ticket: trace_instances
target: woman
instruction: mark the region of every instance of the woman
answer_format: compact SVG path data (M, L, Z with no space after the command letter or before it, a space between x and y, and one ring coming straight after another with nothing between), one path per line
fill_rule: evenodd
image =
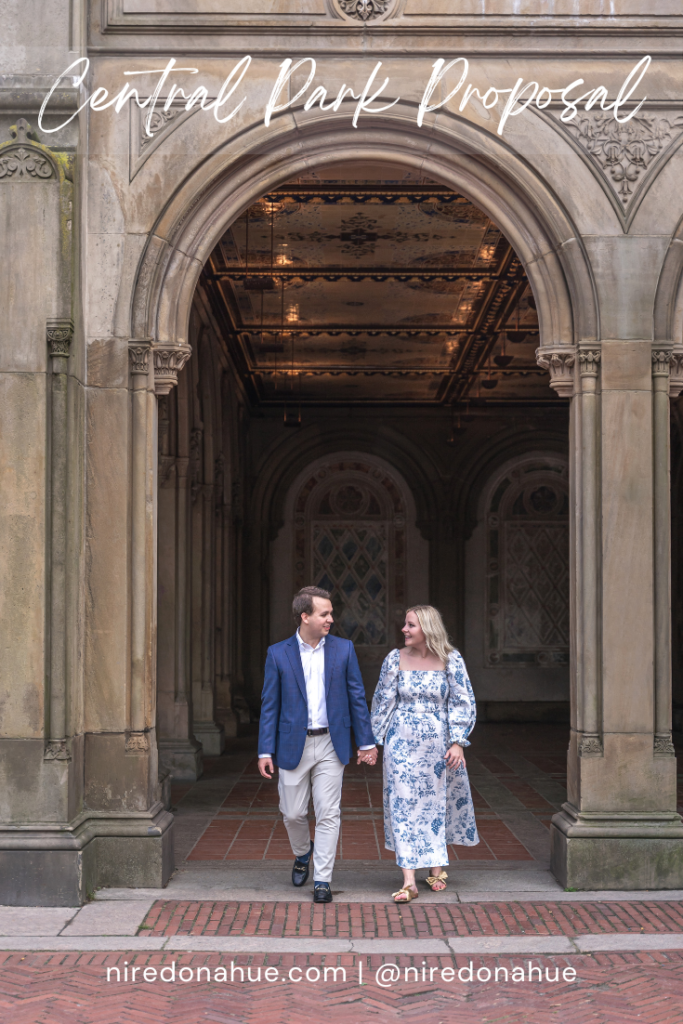
M407 903L418 896L415 878L416 868L430 867L426 882L434 892L446 889L447 843L473 846L479 843L463 750L476 719L475 700L462 657L450 644L440 613L432 606L418 605L407 610L403 631L405 648L393 650L385 659L372 703L372 727L377 744L384 744L384 817L386 848L395 852L397 864L403 869L404 886L392 895L396 903Z

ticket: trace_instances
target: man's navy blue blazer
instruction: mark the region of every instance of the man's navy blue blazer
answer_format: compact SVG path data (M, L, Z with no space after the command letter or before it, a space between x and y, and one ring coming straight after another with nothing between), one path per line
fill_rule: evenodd
M308 708L306 688L298 641L296 634L288 639L270 647L266 659L259 734L258 753L270 753L278 766L286 770L295 769L301 761L308 729ZM370 746L375 744L360 670L352 642L329 634L325 639L324 654L325 695L330 737L338 757L346 765L352 757L351 727L358 746Z

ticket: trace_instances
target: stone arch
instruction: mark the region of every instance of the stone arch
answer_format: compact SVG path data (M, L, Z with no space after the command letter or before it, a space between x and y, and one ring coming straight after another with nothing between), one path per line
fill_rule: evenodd
M683 217L673 234L660 274L654 303L654 327L653 340L657 343L671 344L683 346Z
M542 349L560 348L594 340L599 334L597 298L590 265L570 217L538 173L502 140L455 115L440 115L431 127L416 128L413 111L405 104L398 104L391 116L378 117L372 128L350 128L346 120L331 118L298 124L296 115L283 116L271 130L253 126L204 161L171 197L152 230L139 265L131 303L131 338L152 340L157 375L169 374L169 362L188 357L188 326L192 300L201 269L226 225L269 189L305 170L333 162L388 161L419 168L426 174L466 195L493 219L511 242L524 266L536 299Z

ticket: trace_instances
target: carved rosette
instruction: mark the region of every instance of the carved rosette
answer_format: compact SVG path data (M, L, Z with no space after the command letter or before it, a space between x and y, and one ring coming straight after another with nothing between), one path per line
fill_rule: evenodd
M574 372L575 362L575 352L571 349L560 349L552 350L540 348L536 351L536 359L539 366L549 371L550 375L550 385L561 397L570 397L574 394L575 376Z
M674 348L669 354L670 358L669 373L669 393L670 397L678 397L683 391L683 350Z
M384 16L389 10L393 6L394 0L336 0L336 4L339 10L345 15L355 21L366 23Z
M604 756L604 751L602 741L600 737L594 734L585 734L581 739L579 743L578 751L580 758L595 757L600 757Z
M181 345L154 345L153 350L155 391L158 396L167 395L178 382L178 375L188 361L192 351L191 346L183 344Z
M132 375L147 375L149 367L149 357L150 347L149 343L143 342L131 342L129 345L129 351L130 371Z
M74 325L71 319L67 318L55 318L47 320L46 327L46 339L50 357L68 357L71 343L74 331Z

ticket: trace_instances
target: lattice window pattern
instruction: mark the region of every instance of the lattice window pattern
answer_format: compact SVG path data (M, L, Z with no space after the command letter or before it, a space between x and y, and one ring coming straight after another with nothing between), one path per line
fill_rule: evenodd
M385 523L338 523L326 522L312 522L312 559L314 584L331 592L337 633L359 645L383 645L387 643L388 588L387 571L387 529Z
M569 661L569 541L567 467L555 459L544 462L528 462L512 471L499 483L492 496L487 515L487 588L488 631L486 644L487 665L509 665L515 664L564 665Z

